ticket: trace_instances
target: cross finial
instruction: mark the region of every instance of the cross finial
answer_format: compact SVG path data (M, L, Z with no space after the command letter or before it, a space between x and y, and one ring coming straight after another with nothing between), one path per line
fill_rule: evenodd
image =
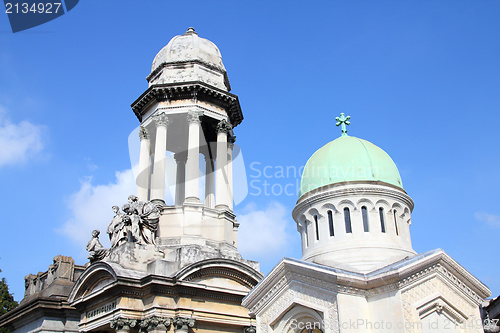
M340 116L335 118L337 122L336 121L336 126L340 126L341 124L342 132L342 136L347 136L347 130L346 125L350 125L350 120L349 122L350 116L345 117L344 113L341 113Z

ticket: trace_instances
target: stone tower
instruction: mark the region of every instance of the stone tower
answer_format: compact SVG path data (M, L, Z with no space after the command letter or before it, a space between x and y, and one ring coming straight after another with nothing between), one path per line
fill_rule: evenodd
M253 322L246 309L241 306L242 299L262 278L258 263L243 259L237 249L237 234L238 224L233 213L232 151L234 140L233 128L240 124L243 118L237 95L231 94L228 77L218 48L211 42L198 36L190 27L184 35L174 37L154 58L152 69L147 78L150 86L131 106L140 123L139 137L140 143L139 169L137 195L128 195L128 202L121 207L113 206L115 214L106 231L110 238L111 249L103 248L99 240L99 231L95 229L87 246L90 262L86 267L75 265L70 257L61 264L56 259L48 272L26 276L27 292L21 306L2 318L1 324L10 328L14 333L29 332L118 332L122 333L171 332L252 332ZM166 158L172 154L176 160L175 202L172 206L165 203ZM123 193L124 202L128 194Z

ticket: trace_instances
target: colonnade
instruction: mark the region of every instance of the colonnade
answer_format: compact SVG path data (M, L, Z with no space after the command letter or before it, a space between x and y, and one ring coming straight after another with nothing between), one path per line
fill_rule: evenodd
M232 127L226 120L219 121L216 127L217 136L216 149L216 155L211 154L207 143L206 149L200 148L201 117L203 113L199 111L191 111L187 113L188 127L188 135L187 150L174 153L176 165L175 205L181 205L185 203L201 203L199 189L201 177L199 165L199 153L204 155L206 168L205 175L205 184L204 203L206 207L233 210L232 152L235 138L229 135ZM164 204L167 139L167 132L170 121L168 115L163 112L151 116L156 130L154 147L152 147L147 129L141 126L139 131L140 143L139 172L137 195L141 201L151 201ZM151 161L151 154L154 150L153 161Z

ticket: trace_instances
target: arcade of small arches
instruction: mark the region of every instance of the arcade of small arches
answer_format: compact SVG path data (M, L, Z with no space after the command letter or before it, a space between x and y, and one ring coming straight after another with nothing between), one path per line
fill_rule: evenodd
M334 237L343 234L352 234L354 224L354 229L366 233L392 233L397 236L405 236L411 221L409 208L396 203L391 206L385 201L380 201L375 204L368 200L360 201L358 205L346 200L337 206L330 204L323 205L320 209L312 208L305 214L301 216L300 221L305 235L303 244L306 249L310 243L319 241L324 237Z

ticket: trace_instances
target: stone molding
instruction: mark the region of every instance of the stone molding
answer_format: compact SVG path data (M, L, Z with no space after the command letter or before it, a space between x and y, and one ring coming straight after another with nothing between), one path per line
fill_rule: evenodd
M192 91L197 90L197 100L212 103L224 109L234 127L241 123L243 119L243 115L241 109L238 98L236 95L230 93L214 87L200 81L193 81L191 82L151 85L137 100L133 102L131 106L138 119L142 122L142 119L148 111L147 107L151 101L155 100L159 102L167 100L185 100L192 99Z
M155 123L157 127L160 126L165 126L165 127L169 124L169 120L167 115L163 112L162 112L153 116L152 118Z
M150 139L149 134L147 130L144 126L140 126L139 129L139 134L138 134L141 141L145 139L148 140Z
M232 126L224 119L217 124L216 131L218 133L223 133L228 134L232 128Z

